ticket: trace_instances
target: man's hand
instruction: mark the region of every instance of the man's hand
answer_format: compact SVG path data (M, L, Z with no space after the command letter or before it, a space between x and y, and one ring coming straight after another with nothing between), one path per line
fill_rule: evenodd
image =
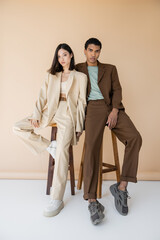
M110 130L115 127L117 122L118 116L118 112L119 110L115 108L114 107L108 117L107 123Z
M31 123L34 127L39 127L39 120L34 119L30 119Z
M78 142L80 137L82 133L82 132L76 132L76 138Z

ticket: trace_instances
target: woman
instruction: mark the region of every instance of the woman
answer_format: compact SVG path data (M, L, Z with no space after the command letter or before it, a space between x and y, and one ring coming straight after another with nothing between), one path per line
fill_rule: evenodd
M39 95L34 108L33 114L15 123L13 130L33 153L38 154L45 150L46 150L52 155L55 160L55 164L51 194L50 195L51 199L49 204L44 211L44 216L54 216L58 214L64 206L63 199L67 179L69 158L69 144L76 145L79 140L79 138L83 131L83 126L85 117L86 99L87 77L84 73L78 72L75 69L75 64L73 51L71 49L67 44L63 43L64 44L59 44L56 50L51 68L47 72L46 78L40 90ZM57 140L51 142L40 135L36 134L34 131L35 127L40 129L49 126L54 123L57 123Z

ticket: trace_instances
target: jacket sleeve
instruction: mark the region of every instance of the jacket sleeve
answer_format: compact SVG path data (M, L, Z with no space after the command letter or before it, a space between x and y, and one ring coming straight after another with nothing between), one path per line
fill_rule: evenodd
M120 84L117 70L115 66L114 65L112 72L112 104L113 108L122 109L124 108L122 102L121 104L122 98L122 89Z
M80 83L80 90L78 99L77 108L77 117L76 128L76 132L83 132L84 126L85 115L86 103L87 105L86 100L87 83L87 80L88 82L87 75L83 74L85 75L82 77L81 76Z
M41 121L42 113L42 111L45 106L47 102L47 94L48 84L49 78L49 74L47 71L45 78L45 79L40 89L38 97L35 103L34 109L33 113L29 119L35 119Z

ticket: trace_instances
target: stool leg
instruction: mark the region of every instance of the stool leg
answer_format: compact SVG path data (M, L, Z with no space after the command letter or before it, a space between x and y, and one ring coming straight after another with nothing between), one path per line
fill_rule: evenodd
M97 194L97 198L101 198L102 196L102 162L103 148L103 143L102 141L101 149L100 149L99 164L99 168L98 179Z
M54 166L55 162L51 155L50 153L49 158L48 172L47 185L46 195L50 195L50 189L52 185L53 176L54 170ZM51 134L51 141L54 140L56 140L56 137L57 127L52 127Z
M85 145L84 143L83 148L81 160L79 172L78 181L77 185L77 189L80 190L82 186L83 173L83 169L84 157L85 149Z
M120 169L119 158L118 153L117 140L115 135L111 130L112 139L113 147L114 159L116 168L117 168L116 172L117 182L120 182Z
M75 188L74 190L75 185L75 181L74 170L73 155L73 149L72 145L70 145L69 150L69 163L70 177L71 191L71 195L75 195Z

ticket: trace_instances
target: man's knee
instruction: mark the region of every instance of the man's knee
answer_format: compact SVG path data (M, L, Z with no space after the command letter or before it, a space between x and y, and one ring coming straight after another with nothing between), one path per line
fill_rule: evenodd
M137 141L139 142L140 148L142 145L142 138L139 132L137 130Z
M140 149L141 146L142 144L142 138L140 134L136 129L132 134L131 137L131 141L138 144Z

